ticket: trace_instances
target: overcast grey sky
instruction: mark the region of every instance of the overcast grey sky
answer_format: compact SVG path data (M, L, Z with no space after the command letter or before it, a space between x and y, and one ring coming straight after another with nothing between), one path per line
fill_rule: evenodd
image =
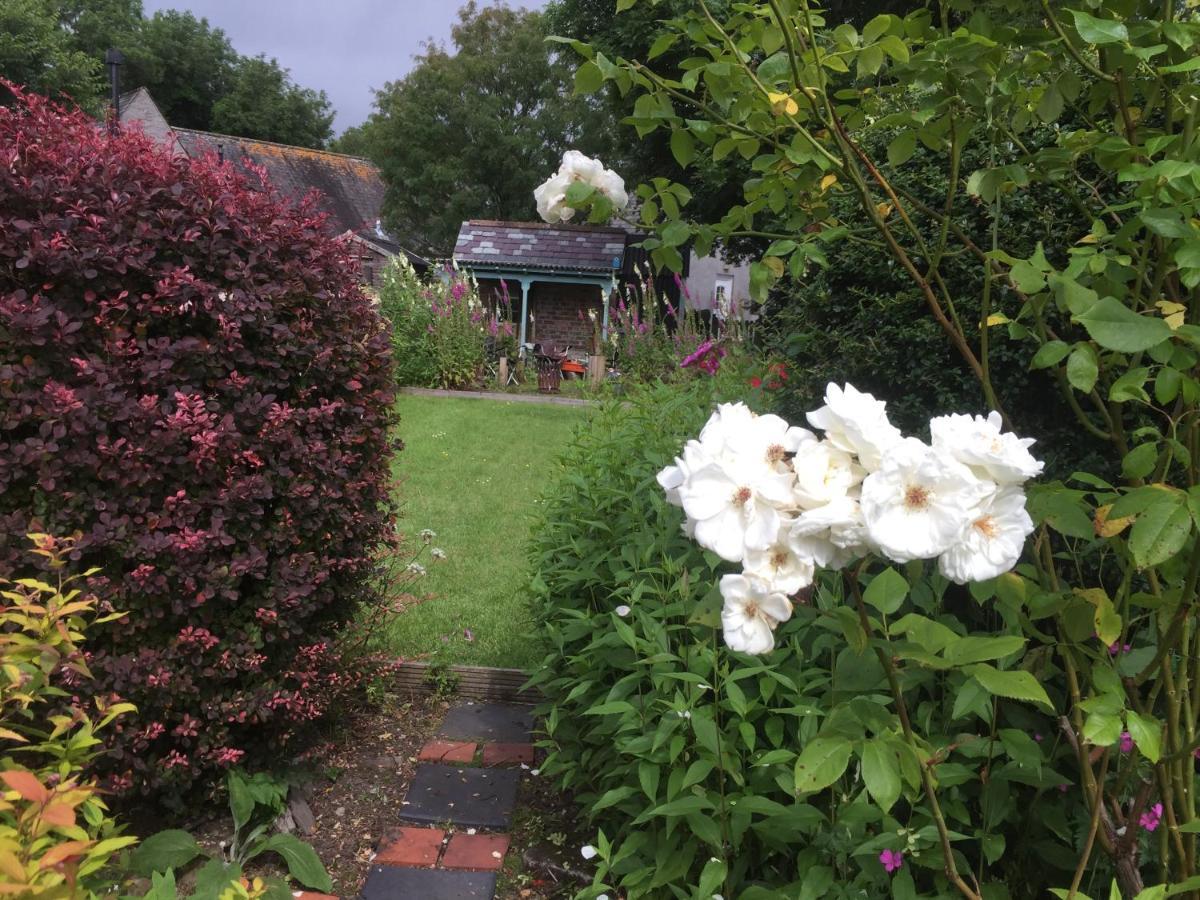
M412 58L428 38L448 45L452 22L456 21L460 0L251 0L143 0L146 15L162 9L186 9L226 32L235 49L243 55L265 54L291 70L293 80L306 87L325 90L336 112L335 134L363 121L372 109L373 89L402 76L412 67ZM548 0L512 0L508 6L542 9Z

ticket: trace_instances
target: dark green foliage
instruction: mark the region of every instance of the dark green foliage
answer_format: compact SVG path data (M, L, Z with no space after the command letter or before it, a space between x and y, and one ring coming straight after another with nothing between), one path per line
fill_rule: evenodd
M409 74L377 92L375 112L342 148L364 149L380 166L388 185L383 218L394 233L413 238L427 250L448 253L463 219L479 218L529 220L535 216L533 189L557 169L563 152L572 148L601 157L613 124L600 114L595 101L571 96L575 61L544 40L548 33L543 14L499 7L478 8L472 3L463 8L452 33L454 52L430 45Z
M840 241L829 254L829 268L813 268L803 282L786 282L771 299L769 320L775 350L790 361L792 376L782 394L782 409L799 422L804 411L816 407L828 382L847 382L887 400L890 418L906 432L922 433L930 417L951 412L984 412L986 404L977 381L929 310L922 294L883 250L874 243ZM1049 373L1029 370L1029 343L1011 339L1004 323L990 329L992 377L1018 432L1039 439L1038 452L1054 475L1066 476L1080 468L1103 473L1098 444L1081 430ZM1076 212L1053 187L1038 186L1003 198L999 228L1006 246L1016 256L1030 256L1041 242L1059 265L1066 263L1060 235L1083 230ZM983 291L983 268L975 257L961 252L944 258L939 268L953 294L959 319L977 334ZM947 189L944 162L922 147L902 167L905 186L930 205L939 207ZM967 207L957 221L980 247L991 246L989 212L981 202ZM1006 286L996 284L990 305L994 314L1015 316L1020 302ZM855 197L848 190L834 198L831 209L836 219L850 223L861 217ZM978 150L964 152L963 172L987 165ZM865 142L876 157L884 156L885 141L878 134ZM918 225L927 233L937 229L918 214ZM1061 333L1073 331L1067 322L1055 322Z
M122 91L146 86L171 125L316 148L323 147L329 140L333 115L324 92L301 87L292 81L288 71L271 58L240 56L222 30L186 11L166 10L145 18L141 0L7 0L0 4L0 77L53 96L67 95L93 114L102 114L109 91L104 56L109 47L120 49L126 57L120 74Z
M231 88L212 107L212 128L218 132L306 147L324 147L332 133L333 112L324 92L303 88L291 81L289 72L274 59L259 56L252 58L241 58L235 65Z

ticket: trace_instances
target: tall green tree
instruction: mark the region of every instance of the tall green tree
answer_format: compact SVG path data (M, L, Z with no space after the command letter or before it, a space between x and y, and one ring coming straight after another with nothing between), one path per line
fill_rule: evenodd
M101 98L100 62L78 48L69 33L63 29L55 4L49 0L5 0L0 5L0 76L36 91L54 96L70 96L85 107L97 107Z
M212 116L215 103L232 90L237 54L225 33L221 29L212 27L206 18L197 18L189 12L167 10L158 12L141 24L140 35L143 52L131 59L126 76L126 87L143 86L149 89L168 122L182 127L208 130L212 128Z
M376 109L366 125L338 148L365 151L379 163L388 184L384 219L393 232L432 251L449 252L461 222L466 218L531 219L534 215L533 188L558 167L562 152L572 148L604 156L615 124L598 101L573 96L574 60L565 59L556 45L547 43L547 21L541 13L498 7L479 8L472 2L462 9L452 33L453 51L430 44L407 76L377 91Z
M219 132L314 148L323 147L331 137L334 114L325 92L301 87L291 80L289 71L279 65L277 61L261 56L240 59L236 65L230 90L214 104L212 114L212 129Z

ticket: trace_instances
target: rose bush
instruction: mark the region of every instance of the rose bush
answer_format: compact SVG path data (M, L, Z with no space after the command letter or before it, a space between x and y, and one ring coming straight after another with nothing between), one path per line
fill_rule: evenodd
M216 160L182 160L136 132L111 137L86 116L21 93L0 116L0 573L14 569L26 532L82 533L72 560L103 570L103 592L127 617L97 628L87 650L97 696L114 691L137 705L138 717L118 725L103 765L113 788L177 794L229 765L276 761L281 747L326 712L330 699L320 689L344 675L329 638L360 601L373 602L374 551L392 535L389 473L394 385L388 330L356 282L353 259L310 204L293 205L254 176L244 177Z

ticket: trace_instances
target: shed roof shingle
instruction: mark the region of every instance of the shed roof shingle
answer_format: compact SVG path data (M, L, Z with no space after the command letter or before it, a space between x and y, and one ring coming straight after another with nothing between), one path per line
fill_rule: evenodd
M472 220L462 223L455 248L454 259L461 264L469 264L587 273L608 273L619 267L624 254L626 233L620 229L608 227L480 220Z

